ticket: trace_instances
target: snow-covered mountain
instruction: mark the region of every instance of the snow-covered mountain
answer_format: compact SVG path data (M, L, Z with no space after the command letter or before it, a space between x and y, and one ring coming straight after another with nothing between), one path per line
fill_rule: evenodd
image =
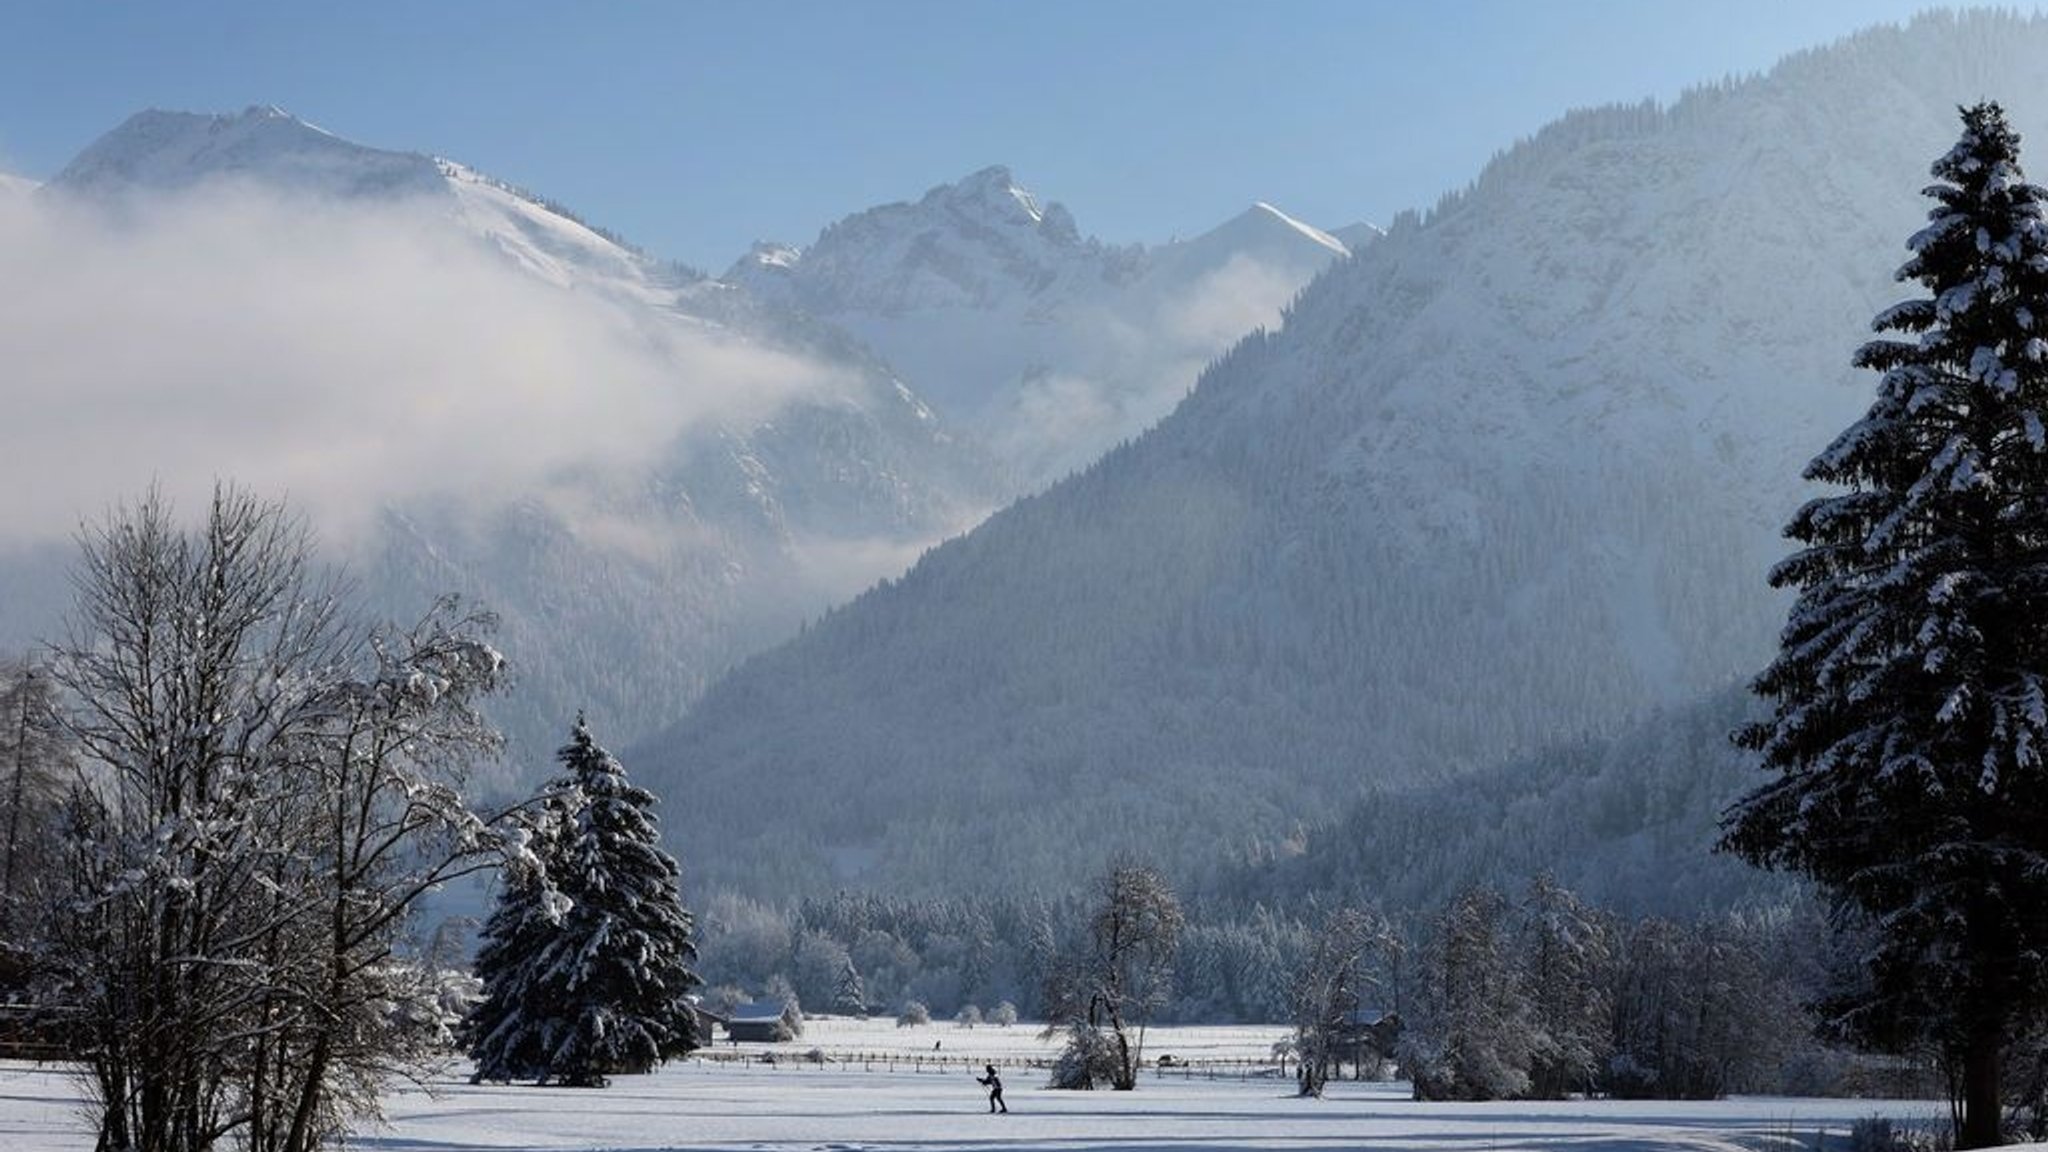
M939 406L994 446L1021 491L1033 491L1153 424L1177 403L1203 365L1248 331L1277 320L1281 307L1324 266L1348 253L1345 243L1262 203L1197 238L1152 247L1114 246L1083 236L1069 211L1022 188L1007 168L991 167L931 190L917 201L879 206L830 225L809 247L762 243L727 272L725 279L844 327L880 351Z
M564 208L450 160L414 153L389 151L345 140L273 106L254 106L234 115L211 115L153 109L136 114L86 148L48 183L50 193L102 202L149 203L171 193L244 185L269 192L363 204L437 203L451 222L499 251L522 270L558 287L601 294L659 308L674 308L677 287L697 277L649 259L610 234L595 230Z
M779 357L815 383L793 397L771 395L695 420L654 458L623 468L570 462L487 495L375 491L378 527L353 561L375 597L397 611L452 588L503 613L506 647L521 663L518 698L503 711L517 738L544 751L567 716L584 707L615 742L674 719L714 673L795 630L800 620L901 569L928 543L970 525L1008 493L1088 461L1165 413L1211 356L1262 322L1345 246L1263 204L1203 236L1146 250L1085 239L1063 207L1039 202L1000 168L842 221L804 251L763 245L723 282L649 257L557 204L449 159L355 144L271 106L220 116L156 110L139 113L91 145L40 190L25 182L0 189L159 228L205 204L307 212L304 232L333 226L322 206L347 205L353 227L379 213L464 241L517 283L554 292L646 357L668 358L677 408L698 391L748 394L754 385L721 378L728 361ZM0 641L44 633L62 593L46 546L0 621ZM592 394L590 421L619 419L600 398L614 394L570 372L547 389ZM475 402L477 380L455 379L441 408ZM241 270L264 282L296 276L282 261ZM293 388L292 339L277 338L286 358L277 385ZM241 326L199 308L196 319L226 334ZM485 339L521 340L518 319Z
M845 334L746 292L647 257L551 203L450 160L355 145L270 107L222 117L152 110L133 117L93 144L40 191L49 201L111 208L116 219L171 202L189 206L252 196L311 213L343 203L355 220L417 221L488 253L479 263L599 318L678 394L660 407L692 410L692 391L736 391L732 382L704 379L705 366L766 360L829 383L785 398L716 408L684 427L654 459L619 468L601 460L571 461L519 491L390 498L352 563L378 602L405 612L448 590L473 596L504 616L503 645L515 660L518 688L502 715L529 755L544 755L580 708L620 740L674 718L709 677L751 651L794 632L801 620L903 566L921 547L983 515L997 493L979 453L958 439L894 371ZM449 404L489 389L489 381L448 380ZM572 368L549 388L589 390ZM495 416L480 411L471 427L487 435ZM600 424L623 417L596 407L586 417ZM511 320L492 339L524 338ZM295 368L282 364L276 377L290 388ZM218 339L237 329L223 316Z
M1570 114L1496 158L1469 188L1409 217L1313 282L1277 331L1250 337L1205 372L1188 400L1148 434L1071 480L1012 507L713 687L685 723L642 746L634 763L657 787L693 789L692 811L668 827L699 873L785 890L865 880L949 888L1048 883L1085 874L1118 851L1183 865L1316 819L1362 789L1441 781L1726 685L1763 666L1783 613L1763 574L1785 549L1777 530L1806 495L1799 468L1867 405L1875 381L1848 366L1876 311L1906 294L1891 278L1923 216L1927 165L1955 141L1957 105L1993 95L2048 148L2048 20L1976 13L1930 16L1790 58L1765 76L1696 90L1670 107L1614 107ZM747 784L775 774L784 800L764 807ZM1128 285L1144 271L1105 263Z
M275 106L253 107L236 116L208 116L154 109L138 113L88 147L50 182L71 193L122 196L141 190L168 191L224 179L243 178L269 186L330 195L381 196L439 192L442 178L434 159L421 154L384 151L358 145L308 125Z

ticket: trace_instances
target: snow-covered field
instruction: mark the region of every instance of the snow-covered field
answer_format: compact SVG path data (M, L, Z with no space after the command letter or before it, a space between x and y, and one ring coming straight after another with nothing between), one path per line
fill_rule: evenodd
M973 1065L978 1070L983 1063L1014 1064L1051 1061L1061 1046L1061 1038L1041 1039L1041 1023L1024 1022L1008 1027L986 1024L967 1029L946 1021L902 1029L885 1019L858 1020L834 1017L807 1017L804 1036L789 1044L740 1046L741 1055L774 1055L777 1060L804 1059L815 1049L829 1062L872 1061L876 1058ZM1179 1063L1208 1066L1223 1065L1273 1064L1273 1045L1289 1033L1279 1026L1179 1026L1150 1029L1145 1036L1144 1057L1149 1065L1165 1054ZM721 1043L712 1050L714 1057L732 1054L732 1047Z
M389 1127L358 1135L353 1146L387 1152L455 1152L472 1149L593 1150L888 1150L896 1152L1113 1148L1123 1152L1218 1152L1229 1149L1491 1150L1788 1149L1872 1115L1925 1120L1940 1110L1930 1102L1760 1099L1707 1102L1585 1102L1452 1105L1412 1103L1401 1085L1337 1082L1323 1101L1297 1099L1287 1078L1232 1069L1149 1072L1136 1093L1050 1091L1023 1060L1049 1053L1032 1027L959 1029L946 1025L898 1031L885 1022L813 1021L802 1041L780 1047L775 1064L761 1062L758 1048L741 1048L738 1059L692 1059L645 1077L622 1077L605 1091L468 1085L456 1067L425 1091L396 1092L388 1101ZM93 1141L82 1121L76 1084L62 1071L0 1061L0 1148L13 1152L87 1152ZM1256 1028L1155 1029L1147 1050L1193 1060L1256 1060L1279 1032ZM1011 1115L992 1117L967 1065L993 1060L1003 1069ZM822 1064L799 1058L814 1046L828 1057Z

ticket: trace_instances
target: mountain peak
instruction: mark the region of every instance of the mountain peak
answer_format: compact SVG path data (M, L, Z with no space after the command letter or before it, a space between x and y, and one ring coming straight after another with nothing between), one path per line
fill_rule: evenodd
M1044 202L1018 184L1008 166L990 165L951 183L933 186L918 199L877 206L832 223L806 248L761 244L731 267L726 278L747 287L795 303L816 314L898 316L925 308L962 308L973 311L1021 312L1040 299L1056 298L1129 274L1131 258L1083 237L1071 214L1058 203Z
M135 114L88 147L50 182L52 187L69 193L105 196L148 190L174 190L217 180L240 179L339 196L414 194L439 190L443 185L438 168L428 156L375 149L343 140L274 105L251 105L238 114L219 115L152 109Z
M961 213L1001 222L1036 227L1045 222L1048 213L1033 194L1017 184L1010 169L1001 165L993 165L979 170L952 184L938 186L928 191L920 202L920 206Z
M1352 248L1331 234L1292 217L1267 202L1258 202L1212 229L1193 238L1175 241L1153 251L1149 275L1173 283L1191 283L1245 261L1274 270L1284 270L1288 277L1304 283L1331 260L1350 256Z
M757 241L752 246L746 259L765 267L786 268L794 266L802 256L801 248L776 241Z
M1260 200L1238 218L1281 229L1295 234L1337 255L1349 256L1350 250L1343 242L1331 234L1290 216L1278 208Z
M777 241L755 241L746 253L728 269L721 279L730 284L747 284L759 291L765 282L787 279L795 273L804 253L801 247Z
M1012 170L1006 165L997 164L987 166L964 177L951 186L964 189L971 188L987 188L1007 190L1016 186Z

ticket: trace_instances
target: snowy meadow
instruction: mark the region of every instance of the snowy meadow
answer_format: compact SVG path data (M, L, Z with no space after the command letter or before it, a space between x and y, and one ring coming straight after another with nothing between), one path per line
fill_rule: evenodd
M466 1065L452 1064L428 1084L386 1097L387 1125L359 1132L350 1145L387 1152L454 1152L473 1149L589 1150L774 1149L1061 1149L1178 1150L1371 1148L1389 1150L1570 1149L1576 1152L1670 1149L1787 1149L1839 1144L1855 1122L1872 1116L1930 1122L1943 1111L1939 1102L1748 1097L1708 1102L1567 1101L1454 1104L1413 1102L1405 1083L1333 1081L1324 1100L1300 1099L1269 1053L1286 1031L1275 1027L1173 1027L1152 1029L1146 1052L1173 1055L1179 1067L1150 1068L1134 1093L1046 1090L1042 1063L1056 1052L1035 1026L895 1028L891 1022L813 1019L800 1041L776 1046L723 1045L645 1076L620 1077L603 1090L468 1084ZM0 1147L12 1152L86 1152L94 1143L75 1080L61 1068L0 1061ZM973 1074L990 1061L1003 1073L1010 1116L991 1116Z

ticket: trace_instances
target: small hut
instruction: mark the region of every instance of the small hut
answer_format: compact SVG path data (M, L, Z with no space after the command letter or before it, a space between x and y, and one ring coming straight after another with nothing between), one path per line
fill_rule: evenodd
M723 1023L728 1039L733 1043L782 1043L795 1038L786 1018L786 1005L780 1000L771 998L737 1006Z

